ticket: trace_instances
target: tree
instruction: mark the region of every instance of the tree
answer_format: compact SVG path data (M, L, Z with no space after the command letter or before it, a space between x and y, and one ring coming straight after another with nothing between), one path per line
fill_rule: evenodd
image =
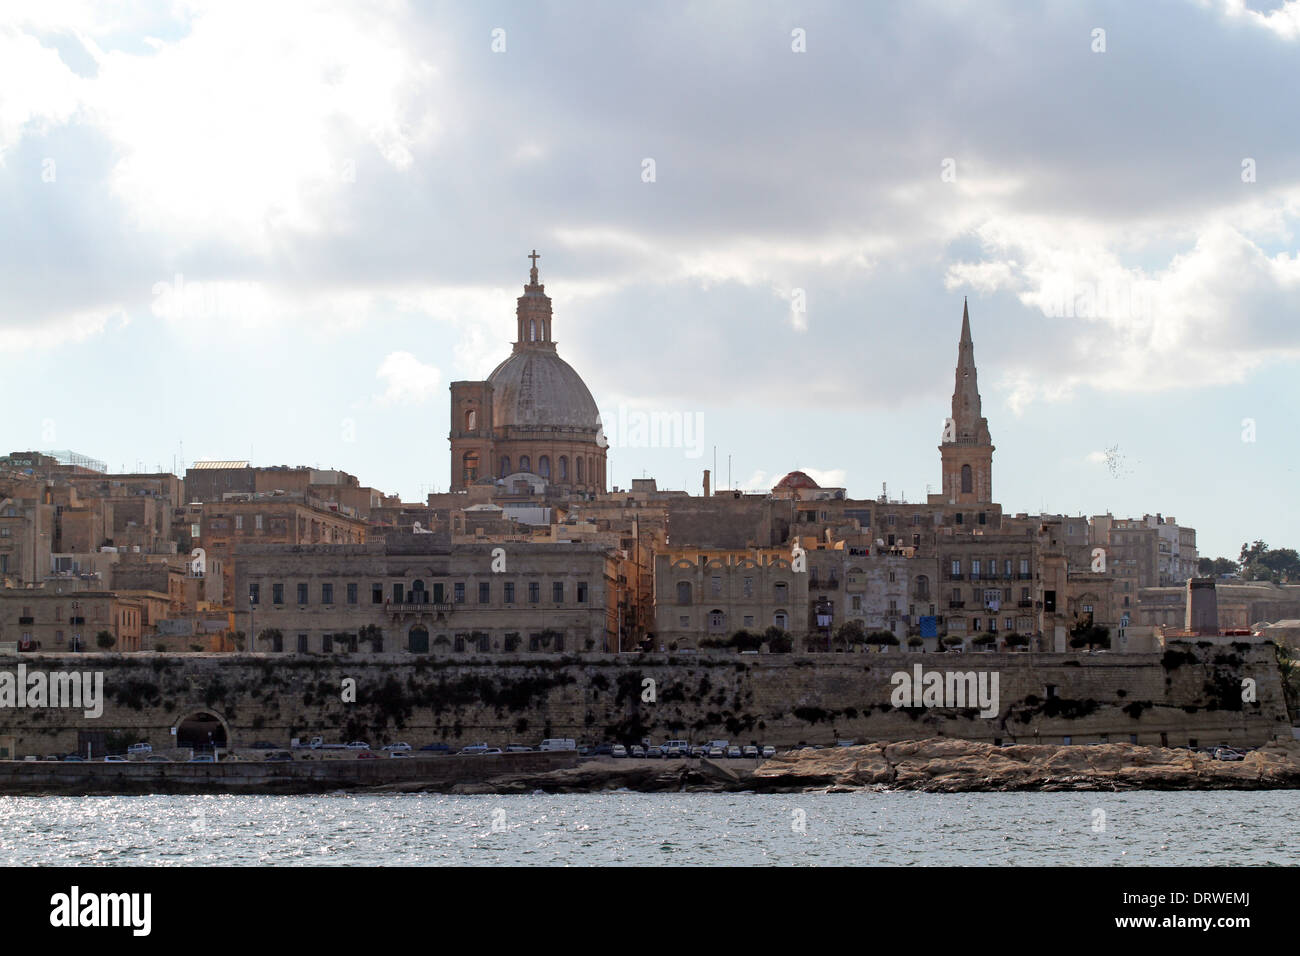
M764 640L765 636L742 629L735 632L730 639L729 643L739 651L756 650L760 647Z
M1268 547L1264 541L1260 540L1256 540L1251 546L1243 542L1239 558L1239 565L1245 566L1252 563L1268 550Z
M116 643L116 639L108 630L100 630L96 636L96 642L99 647L106 650L112 648Z
M834 636L837 642L848 647L865 644L867 636L866 628L860 620L853 619L843 622L836 630Z
M793 638L788 632L773 624L767 628L763 635L771 653L790 653L793 649Z
M279 629L271 628L267 628L258 634L258 640L268 647L272 647L277 638L282 638L282 633ZM254 646L254 650L258 649Z
M882 647L886 645L895 646L899 646L899 640L892 632L881 630L872 633L865 638L865 643L874 646L878 646Z
M1198 573L1204 576L1216 576L1237 574L1241 568L1237 562L1227 558L1217 558L1201 557L1198 562Z
M1083 646L1109 648L1110 644L1109 628L1081 621L1071 629L1071 636L1070 645L1075 648L1079 648Z

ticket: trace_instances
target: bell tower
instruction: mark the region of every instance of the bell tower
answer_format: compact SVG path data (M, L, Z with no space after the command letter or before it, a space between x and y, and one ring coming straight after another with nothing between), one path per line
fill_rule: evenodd
M940 449L942 465L942 500L954 504L987 504L992 502L991 474L993 446L986 419L982 415L967 303L964 299L962 325L950 418L946 421Z

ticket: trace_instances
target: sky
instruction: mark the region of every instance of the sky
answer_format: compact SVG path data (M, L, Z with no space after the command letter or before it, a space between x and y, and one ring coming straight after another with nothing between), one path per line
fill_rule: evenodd
M610 486L643 476L699 494L703 468L715 469L714 486L762 490L797 468L856 497L922 499L940 483L938 446L949 409L964 297L968 299L984 409L994 441L994 496L1008 512L1163 514L1196 528L1201 555L1235 557L1245 540L1300 547L1295 508L1297 361L1300 356L1300 2L856 3L111 3L18 0L0 7L0 451L73 449L118 469L179 471L200 458L341 468L410 502L449 485L449 383L482 379L508 355L531 249L554 305L557 347L592 389L610 439Z

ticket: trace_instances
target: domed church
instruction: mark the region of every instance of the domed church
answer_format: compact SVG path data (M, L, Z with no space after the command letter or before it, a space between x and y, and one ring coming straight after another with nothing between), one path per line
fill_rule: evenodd
M475 483L512 483L512 476L533 476L558 489L576 492L601 492L605 491L607 446L596 403L579 374L558 355L552 335L552 305L538 279L537 254L534 249L529 283L517 301L517 335L511 355L493 370L486 382L460 381L451 383L451 491L464 490Z

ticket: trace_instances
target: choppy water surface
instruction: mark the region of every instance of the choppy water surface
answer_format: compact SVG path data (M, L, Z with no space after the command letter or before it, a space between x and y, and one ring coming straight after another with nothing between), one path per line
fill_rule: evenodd
M1288 844L1300 802L1300 791L1088 794L976 794L872 793L787 795L606 793L586 795L478 796L427 795L0 797L0 865L430 865L638 865L1003 865L1290 865L1300 862L1300 850Z

